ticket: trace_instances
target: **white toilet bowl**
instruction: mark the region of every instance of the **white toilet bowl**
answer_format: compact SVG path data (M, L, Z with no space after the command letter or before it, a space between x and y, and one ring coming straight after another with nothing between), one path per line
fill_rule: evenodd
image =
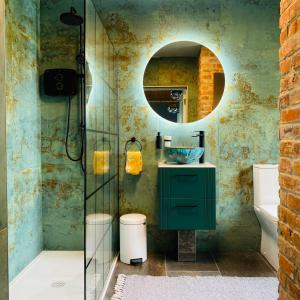
M254 194L254 210L261 226L261 243L260 250L262 254L275 269L278 270L278 251L277 238L278 216L279 194L278 171L278 165L254 165L253 168Z
M261 245L260 250L262 254L277 271L278 269L278 256L277 233L277 228L278 220L277 211L278 205L262 205L257 207L254 205L254 209L261 226L262 231L261 236Z

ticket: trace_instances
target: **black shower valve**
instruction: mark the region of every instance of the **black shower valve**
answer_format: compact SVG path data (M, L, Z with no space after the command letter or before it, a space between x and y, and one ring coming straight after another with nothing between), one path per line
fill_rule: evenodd
M78 81L77 72L72 69L47 69L44 74L44 90L46 95L51 96L75 96L78 92Z

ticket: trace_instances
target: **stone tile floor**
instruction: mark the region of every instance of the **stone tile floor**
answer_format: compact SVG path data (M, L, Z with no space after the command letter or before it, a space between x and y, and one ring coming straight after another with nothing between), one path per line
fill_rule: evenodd
M131 266L118 261L117 265L108 288L105 298L107 300L111 298L118 274L135 275L169 276L227 276L250 277L276 277L276 272L275 271L262 256L262 255L256 252L232 252L228 253L215 254L209 253L202 253L197 256L197 262L180 262L176 261L176 258L169 257L162 254L149 254L146 262L139 266Z

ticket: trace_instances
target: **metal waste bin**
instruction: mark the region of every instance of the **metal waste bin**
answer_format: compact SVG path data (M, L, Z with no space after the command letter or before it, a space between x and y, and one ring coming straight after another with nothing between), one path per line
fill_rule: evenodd
M127 214L120 217L120 259L123 263L130 264L139 264L147 260L147 235L146 220L146 216L142 214L134 214Z

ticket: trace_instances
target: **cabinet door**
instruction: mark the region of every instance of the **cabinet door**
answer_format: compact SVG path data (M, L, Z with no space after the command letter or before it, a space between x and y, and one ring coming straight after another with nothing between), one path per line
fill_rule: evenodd
M160 174L159 178L160 182L160 201L161 207L160 221L161 228L166 229L182 230L185 229L215 229L215 169L197 168L194 169L190 168L170 169L166 168L160 170Z

